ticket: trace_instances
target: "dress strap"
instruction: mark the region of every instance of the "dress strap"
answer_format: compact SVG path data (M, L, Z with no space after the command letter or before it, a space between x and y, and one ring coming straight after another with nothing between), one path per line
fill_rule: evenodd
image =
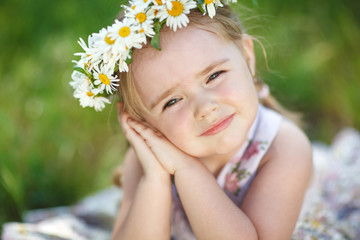
M274 111L266 108L260 105L256 119L250 129L248 134L246 143L241 148L234 156L224 167L220 173L217 180L219 184L233 201L238 205L240 205L256 175L256 173L263 157L265 155L276 136L279 130L283 117Z

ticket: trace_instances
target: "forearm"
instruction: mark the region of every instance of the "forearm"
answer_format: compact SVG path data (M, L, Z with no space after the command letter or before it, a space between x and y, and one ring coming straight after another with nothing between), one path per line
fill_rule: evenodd
M185 167L175 173L175 183L182 203L194 233L198 239L257 239L257 235L256 230L250 220L231 200L222 190L211 173L199 162L193 162L190 167Z
M155 177L143 176L138 185L135 196L125 220L119 229L113 236L112 240L123 239L164 239L168 240L170 236L170 226L171 204L171 181L169 176L165 177Z

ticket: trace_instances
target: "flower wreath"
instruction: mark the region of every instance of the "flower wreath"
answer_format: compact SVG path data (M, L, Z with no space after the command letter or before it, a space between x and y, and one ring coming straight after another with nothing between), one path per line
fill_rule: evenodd
M105 107L105 103L110 103L109 98L112 94L116 92L119 85L120 80L116 74L118 72L128 72L128 64L131 63L133 47L139 49L147 42L147 39L151 39L151 45L160 50L159 43L159 39L160 31L165 23L171 29L175 31L179 28L186 27L189 21L187 16L192 8L199 8L202 13L207 13L211 19L215 16L217 7L223 6L220 0L134 0L129 2L129 6L122 6L124 9L124 18L122 21L116 20L112 25L102 29L97 33L89 34L88 41L88 46L81 37L78 42L85 52L75 53L76 56L80 56L80 61L73 61L75 65L70 84L74 90L73 97L78 98L82 107L94 107L95 111L100 111ZM233 3L237 0L231 0Z

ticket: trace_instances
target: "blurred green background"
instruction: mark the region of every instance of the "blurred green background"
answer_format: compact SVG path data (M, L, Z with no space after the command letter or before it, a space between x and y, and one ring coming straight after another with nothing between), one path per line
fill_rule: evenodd
M120 164L126 148L126 144L117 125L115 108L109 105L101 114L89 109L82 109L72 95L72 91L68 84L72 70L73 53L82 50L76 42L79 37L86 39L89 34L111 24L119 9L120 2L115 0L70 1L22 0L1 0L0 5L0 205L0 227L4 221L19 221L24 210L72 204L87 195L111 184L111 174L114 168ZM303 113L306 125L305 129L312 140L319 140L329 144L341 127L350 126L360 129L360 45L360 9L358 1L316 1L304 0L299 2L275 0L265 2L258 0L255 6L251 0L240 0L252 10L244 16L246 28L261 40L267 51L270 71L266 69L260 47L257 45L258 65L261 75L269 84L274 95L289 109Z

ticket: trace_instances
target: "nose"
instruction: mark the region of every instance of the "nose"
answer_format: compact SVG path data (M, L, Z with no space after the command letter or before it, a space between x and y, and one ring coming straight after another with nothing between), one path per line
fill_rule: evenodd
M194 117L199 120L203 120L210 117L214 112L218 111L219 107L219 105L216 101L205 96L201 96L203 97L198 97L196 100L194 113Z

